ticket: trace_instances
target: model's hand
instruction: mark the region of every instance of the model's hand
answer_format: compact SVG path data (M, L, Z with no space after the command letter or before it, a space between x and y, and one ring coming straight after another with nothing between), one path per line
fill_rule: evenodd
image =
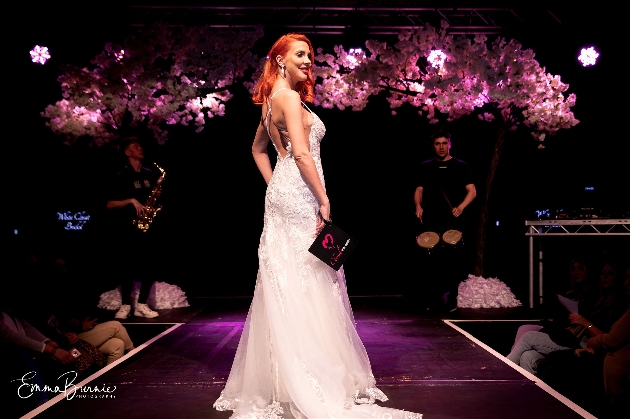
M324 220L329 221L331 220L330 213L330 204L328 201L328 203L320 205L320 208L319 213L317 217L316 236L321 232L325 225Z
M423 208L421 206L417 205L416 208L416 216L422 223Z
M131 198L130 201L131 203L134 207L136 211L136 215L139 217L140 217L144 214L145 210L143 205L138 201L134 198Z
M452 213L455 217L459 217L463 212L463 208L461 208L458 206L459 207L455 207L452 209Z

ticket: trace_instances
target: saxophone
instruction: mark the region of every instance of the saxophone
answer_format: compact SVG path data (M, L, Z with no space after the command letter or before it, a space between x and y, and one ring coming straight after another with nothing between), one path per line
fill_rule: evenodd
M161 173L144 206L144 214L140 217L134 220L133 223L141 232L147 232L156 215L161 211L161 204L158 203L158 199L162 188L162 183L165 179L166 173L159 165L155 164Z

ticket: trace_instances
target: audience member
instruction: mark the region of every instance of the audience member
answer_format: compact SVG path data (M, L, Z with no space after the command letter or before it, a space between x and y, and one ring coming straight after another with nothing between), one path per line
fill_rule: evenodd
M578 303L579 312L585 313L589 311L593 304L593 295L597 295L597 290L593 289L592 273L585 258L579 257L575 257L570 260L569 265L569 279L570 283L568 289L562 295ZM550 322L557 326L564 328L570 326L567 314L567 309L556 299L552 299L552 301L548 304L550 308L546 309L546 322ZM540 331L544 326L541 324L526 324L519 327L517 331L513 346L520 340L524 333L531 331Z
M586 342L589 337L597 336L609 331L612 323L620 317L626 306L626 296L621 287L622 282L620 273L614 261L608 261L603 264L599 281L599 297L594 305L585 316L575 313L569 314L568 318L570 325L564 328L552 327L546 327L536 331L528 331L522 334L508 355L508 359L533 374L537 374L540 365L547 355L553 352L580 348L586 346Z

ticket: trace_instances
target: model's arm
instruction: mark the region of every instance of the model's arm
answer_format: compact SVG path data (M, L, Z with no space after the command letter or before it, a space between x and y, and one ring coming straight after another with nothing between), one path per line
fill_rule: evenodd
M273 172L267 150L268 150L269 137L267 132L261 121L257 129L252 147L252 154L255 162L266 183L269 183Z
M424 187L421 186L417 187L414 194L415 210L416 215L421 221L422 219L423 209L421 205L422 203L423 192L423 188Z
M311 189L320 204L320 212L323 217L328 220L330 219L330 204L325 190L322 184L313 159L310 152L310 146L305 133L302 116L302 109L300 98L298 93L293 91L283 91L277 96L280 109L284 115L289 138L291 139L291 144L294 157L299 170L303 178Z
M475 199L476 195L476 189L473 183L466 186L467 193L463 201L458 206L453 208L452 212L455 217L457 217L462 214L463 210Z

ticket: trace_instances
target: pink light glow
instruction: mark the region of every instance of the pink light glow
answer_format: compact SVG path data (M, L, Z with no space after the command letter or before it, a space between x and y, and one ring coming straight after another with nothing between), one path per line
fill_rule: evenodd
M349 51L347 58L349 64L348 65L349 68L354 68L359 64L360 60L365 59L366 55L365 54L361 48L350 48Z
M37 63L42 65L46 63L47 60L51 58L51 56L47 47L41 47L37 44L30 52L31 58L34 63Z
M446 58L446 55L440 50L433 50L429 55L427 58L428 62L434 67L438 68L442 66L443 65Z
M599 53L597 53L593 47L589 47L588 49L584 48L582 49L578 59L582 64L584 66L594 65L599 55Z

